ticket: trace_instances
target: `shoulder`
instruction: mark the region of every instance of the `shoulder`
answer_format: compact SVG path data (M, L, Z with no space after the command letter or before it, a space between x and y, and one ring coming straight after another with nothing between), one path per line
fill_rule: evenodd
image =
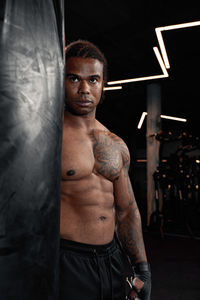
M130 162L130 155L129 150L126 144L123 139L114 133L112 132L100 123L101 126L93 130L92 134L93 136L93 140L97 142L97 143L102 142L106 145L112 144L116 150L117 148L118 150L122 157L123 163L125 166L129 166Z
M122 138L111 132L108 134L110 134L110 138L118 145L120 153L121 153L122 158L124 166L125 166L129 167L130 161L130 153L128 148L127 145Z

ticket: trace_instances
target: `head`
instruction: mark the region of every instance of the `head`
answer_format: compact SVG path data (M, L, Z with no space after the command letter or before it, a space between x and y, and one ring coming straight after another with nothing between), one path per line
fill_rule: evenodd
M95 112L96 107L103 97L103 90L105 83L107 79L107 63L105 58L103 54L95 45L90 42L86 41L78 40L79 41L73 42L66 47L65 57L66 67L66 95L65 102L67 110L74 114L86 114L89 112ZM86 101L92 101L87 105ZM81 103L81 101L85 101L85 103Z
M91 58L96 59L100 61L103 65L103 75L104 85L106 84L107 80L107 61L104 55L97 46L90 42L85 40L77 40L77 41L70 43L65 49L65 59L66 63L67 61L70 57Z

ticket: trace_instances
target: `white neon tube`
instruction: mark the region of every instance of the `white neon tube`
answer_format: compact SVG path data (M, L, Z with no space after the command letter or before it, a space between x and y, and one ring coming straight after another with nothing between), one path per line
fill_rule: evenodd
M165 31L177 29L187 28L189 27L200 26L200 21L194 21L196 22L191 22L179 24L165 26L163 27L159 27L155 28L155 30L157 37L160 48L165 65L167 69L171 67L170 66L168 58L167 53L164 42L161 31Z
M162 31L177 29L192 27L196 26L200 26L200 21L193 21L195 22L182 23L180 24L170 25L162 27L156 27Z
M155 30L160 48L162 55L163 59L162 59L158 49L155 46L153 49L161 67L164 74L160 75L149 76L143 77L133 78L121 80L112 81L108 82L108 85L120 84L133 82L149 80L155 79L164 78L169 76L166 69L170 69L170 66L164 42L161 31L165 31L169 30L185 28L189 27L200 26L200 21L194 21L196 22L191 22L179 24L160 27L155 28ZM164 64L164 69L163 67Z
M160 117L166 119L174 120L176 121L187 122L187 119L183 118L176 117L164 115L161 114ZM137 128L140 129L141 129L143 123L145 118L148 113L146 112L142 112L142 114L139 122Z
M168 77L169 76L164 63L163 62L162 58L159 51L157 47L153 47L153 49L159 63L164 75L166 76L164 77Z
M154 79L164 78L167 76L165 75L157 75L153 76L143 77L128 79L113 81L108 82L109 85L116 84L120 84L133 82L142 81Z
M160 115L161 118L174 120L184 122L188 121L186 120L188 119L175 117L164 115Z
M166 50L165 46L161 32L160 28L156 28L155 30L157 37L160 48L164 62L167 69L171 68L170 67L170 66Z
M120 80L114 81L110 81L107 83L108 85L117 84L127 83L141 81L149 80L154 79L164 78L169 76L164 64L161 56L159 51L157 47L154 47L153 49L157 59L163 72L163 74L161 75L157 75L142 77L135 78L129 79Z
M113 87L104 87L104 91L111 90L117 90L122 89L122 86L115 86Z
M141 128L144 120L147 114L147 112L143 112L141 116L140 120L137 127L139 130Z

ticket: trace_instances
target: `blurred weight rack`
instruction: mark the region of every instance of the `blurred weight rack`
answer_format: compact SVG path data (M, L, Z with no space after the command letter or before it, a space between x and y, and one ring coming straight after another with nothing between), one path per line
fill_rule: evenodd
M156 139L160 140L160 156L159 165L153 176L154 176L155 190L155 201L156 207L155 211L152 215L150 224L151 228L158 227L163 238L165 233L167 233L188 235L192 237L200 237L200 139L185 132L176 137L171 132L165 133L162 132L156 135ZM167 147L175 150L165 157L164 153Z

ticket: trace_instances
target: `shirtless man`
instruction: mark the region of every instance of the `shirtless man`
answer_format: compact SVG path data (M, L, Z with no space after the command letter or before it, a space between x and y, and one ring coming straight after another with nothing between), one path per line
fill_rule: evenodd
M77 41L70 44L66 49L66 81L65 86L66 90L63 132L62 164L61 201L61 214L60 227L61 245L60 270L61 300L101 300L121 300L126 299L125 293L126 287L126 278L125 255L133 268L133 280L129 278L129 282L132 287L129 297L133 300L137 293L140 299L150 300L151 275L145 251L142 233L140 215L132 189L128 173L130 161L129 151L124 141L106 128L95 118L96 108L103 95L103 88L106 82L106 71L107 65L105 57L97 47L88 41Z

